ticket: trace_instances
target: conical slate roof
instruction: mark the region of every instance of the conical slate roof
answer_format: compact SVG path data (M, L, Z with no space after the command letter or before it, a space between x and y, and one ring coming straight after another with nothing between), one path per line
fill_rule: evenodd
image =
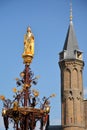
M66 39L64 44L63 51L67 52L66 53L65 59L70 59L75 58L75 50L79 50L78 44L74 30L73 24L71 20L70 23L67 34Z
M79 49L77 41L74 30L73 25L73 23L71 21L70 23L67 34L65 42L63 49L64 50L70 50L68 51L72 50Z

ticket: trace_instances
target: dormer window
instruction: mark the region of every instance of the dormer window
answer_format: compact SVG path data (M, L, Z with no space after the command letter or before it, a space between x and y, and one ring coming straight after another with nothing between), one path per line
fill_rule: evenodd
M59 55L59 59L62 60L64 59L64 52L61 52Z
M76 59L82 60L82 52L78 51L79 50L75 50L75 53Z

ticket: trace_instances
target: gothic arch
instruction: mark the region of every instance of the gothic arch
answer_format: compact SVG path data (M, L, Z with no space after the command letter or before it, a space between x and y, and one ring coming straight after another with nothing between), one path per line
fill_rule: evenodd
M82 79L82 70L80 70L79 75L79 87L81 91L82 89L82 84L83 86Z
M77 97L76 100L77 105L76 105L78 113L77 111L76 115L77 113L77 123L80 124L81 122L81 112L82 114L81 107L81 99Z
M72 72L72 87L76 89L77 87L78 89L78 71L75 67Z
M71 73L70 69L66 68L64 71L64 81L65 89L69 89L71 86Z
M74 99L69 97L67 102L68 104L67 103L68 109L67 113L68 111L68 123L73 123L74 119L73 121L74 117L73 118L74 113L73 107Z

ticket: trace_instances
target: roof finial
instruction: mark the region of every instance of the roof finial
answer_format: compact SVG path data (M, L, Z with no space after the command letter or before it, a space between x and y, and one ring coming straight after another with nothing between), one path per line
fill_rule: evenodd
M73 19L72 12L72 0L70 2L70 20L72 23L72 17Z

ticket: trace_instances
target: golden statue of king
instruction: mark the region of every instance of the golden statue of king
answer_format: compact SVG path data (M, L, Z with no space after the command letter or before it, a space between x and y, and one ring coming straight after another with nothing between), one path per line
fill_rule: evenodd
M26 64L30 64L32 61L34 54L34 36L32 32L31 33L31 29L29 26L27 29L27 32L24 36L24 51L22 55L22 56L24 60L25 65Z

